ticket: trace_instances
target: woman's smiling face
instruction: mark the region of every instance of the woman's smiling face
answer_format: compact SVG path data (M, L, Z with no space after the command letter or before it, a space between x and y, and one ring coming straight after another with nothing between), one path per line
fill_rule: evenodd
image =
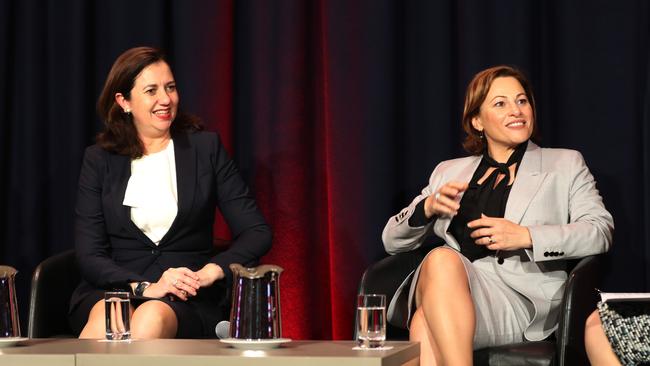
M484 133L490 155L496 159L500 156L502 151L507 151L528 140L533 132L534 119L532 107L522 85L516 78L508 76L495 78L481 106L479 114L472 119L472 124L475 129Z
M133 121L139 135L153 137L169 134L170 127L177 114L179 99L175 81L170 68L166 62L159 61L144 68L136 78L133 87L130 92L130 99L121 99L121 94L116 95L116 99L125 110L130 110L133 116Z

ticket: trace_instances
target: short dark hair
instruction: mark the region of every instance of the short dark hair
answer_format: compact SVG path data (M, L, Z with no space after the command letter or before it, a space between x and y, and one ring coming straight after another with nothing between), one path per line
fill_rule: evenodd
M152 64L159 62L164 62L169 65L164 53L159 49L151 47L136 47L126 51L119 56L114 63L108 75L101 94L97 103L97 109L99 116L105 124L104 130L97 135L97 142L99 146L106 150L117 154L130 156L133 160L143 156L145 151L142 142L139 138L131 114L124 113L119 105L115 100L115 95L120 92L128 101L136 79L143 69ZM183 131L195 131L203 129L201 120L197 117L179 111L171 126L170 131L172 137Z
M511 66L500 65L486 69L476 74L468 86L466 91L464 108L462 120L462 127L466 134L463 144L464 149L471 154L478 155L482 153L486 147L485 139L481 138L481 134L472 126L472 119L479 114L480 108L484 101L494 80L500 77L513 77L518 80L523 88L530 103L533 113L533 130L532 135L533 139L537 139L538 133L535 102L532 90L528 81L522 72Z

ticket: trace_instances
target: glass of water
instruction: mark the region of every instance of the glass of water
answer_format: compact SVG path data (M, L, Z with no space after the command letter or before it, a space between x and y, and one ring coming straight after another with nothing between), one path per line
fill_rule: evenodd
M384 346L386 335L386 296L382 294L360 294L357 299L357 343L360 348L376 348Z
M104 300L105 304L106 334L106 339L111 340L130 340L131 336L130 329L130 303L129 292L105 292L105 296Z

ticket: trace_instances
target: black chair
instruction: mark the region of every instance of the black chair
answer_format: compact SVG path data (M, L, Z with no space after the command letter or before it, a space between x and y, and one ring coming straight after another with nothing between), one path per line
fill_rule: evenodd
M32 277L29 312L28 335L31 338L72 337L76 336L69 326L67 317L70 298L72 293L81 280L74 250L69 250L46 259L37 266Z
M600 256L591 256L576 260L569 261L569 274L563 297L558 329L551 338L543 341L525 342L481 349L474 352L474 365L509 365L572 366L589 365L584 346L584 324L589 314L595 309L598 298L595 288L598 286L600 277ZM392 296L407 275L416 268L432 247L425 247L414 251L402 253L387 257L371 265L364 273L360 282L358 293L382 293L387 295L387 303L390 303ZM408 340L408 331L390 323L387 326L387 338L393 340ZM399 312L406 312L405 308Z

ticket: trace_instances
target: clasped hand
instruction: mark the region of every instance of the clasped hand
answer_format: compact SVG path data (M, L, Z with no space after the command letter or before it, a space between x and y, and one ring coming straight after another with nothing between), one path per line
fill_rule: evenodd
M471 221L467 224L469 228L474 229L471 234L477 245L483 245L492 250L514 250L522 248L532 248L532 241L528 228L521 226L503 218L489 217L482 214L480 219ZM424 208L426 217L430 218L434 216L448 217L452 217L456 215L460 207L460 196L468 187L468 183L458 182L451 181L447 183L439 188L438 191L428 196L425 201Z
M186 267L172 268L167 269L157 282L150 285L144 292L144 296L155 298L161 298L169 294L173 295L181 300L186 301L189 297L196 296L200 288L210 286L216 281L224 277L224 273L221 267L213 263L208 263L201 269L195 272Z

